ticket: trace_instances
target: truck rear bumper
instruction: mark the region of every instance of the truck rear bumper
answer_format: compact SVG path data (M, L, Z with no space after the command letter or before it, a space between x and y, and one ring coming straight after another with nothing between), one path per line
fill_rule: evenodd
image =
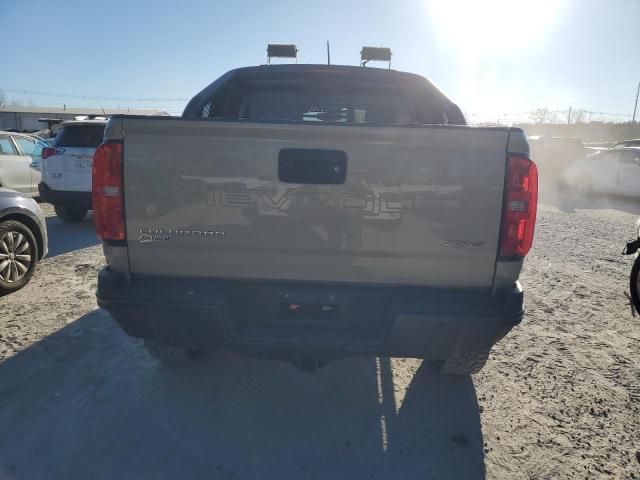
M107 267L99 273L97 295L98 306L106 309L129 336L154 340L163 344L197 349L222 348L265 357L318 356L341 357L356 355L443 359L490 348L523 319L523 293L519 283L493 296L486 290L460 290L407 287L393 287L263 281L234 281L162 278L150 276L133 276L130 282Z
M56 205L83 208L88 210L92 210L92 192L80 191L71 191L53 190L44 182L40 182L38 186L40 197L44 201Z

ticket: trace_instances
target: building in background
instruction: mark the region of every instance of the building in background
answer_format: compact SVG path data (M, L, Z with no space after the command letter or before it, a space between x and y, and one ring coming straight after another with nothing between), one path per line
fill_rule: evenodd
M44 130L48 128L47 122L39 119L56 120L71 120L78 116L109 116L119 114L144 115L157 115L168 116L169 114L163 110L147 109L117 109L105 108L106 109L84 108L49 107L27 106L16 106L6 105L0 107L0 130L11 130L23 132L31 132ZM53 124L54 134L57 127Z

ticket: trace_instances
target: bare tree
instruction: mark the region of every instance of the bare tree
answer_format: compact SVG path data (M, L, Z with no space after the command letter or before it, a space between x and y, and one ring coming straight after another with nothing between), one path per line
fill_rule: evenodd
M0 91L0 107L5 105L6 103L6 96L3 90L1 88Z
M540 124L547 123L554 123L557 119L556 114L552 112L546 107L542 108L538 108L530 113L530 117L534 123Z
M587 123L588 121L589 113L583 109L577 109L573 111L571 116L572 122L577 124L582 123Z

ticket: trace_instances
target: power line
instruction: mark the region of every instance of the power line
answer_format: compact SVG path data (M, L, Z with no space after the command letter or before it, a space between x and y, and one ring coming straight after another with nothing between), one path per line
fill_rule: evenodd
M156 102L167 101L171 102L176 101L187 101L191 98L139 97L108 97L88 95L80 95L57 93L36 91L20 89L12 89L4 88L3 91L14 93L36 95L53 97L98 100L125 101L134 101L145 102L149 101ZM551 103L570 106L567 102L574 103L580 102L572 99L591 97L589 98L595 98L599 98L589 103L605 101L611 99L626 99L632 95L635 95L636 91L634 87L633 91L629 89L628 94L620 93L612 96L610 91L606 93L584 93L573 95L564 95L553 97L536 97L529 99L529 101L539 103Z
M472 112L468 114L468 117L500 118L503 122L509 119L515 119L520 120L524 117L531 117L535 111L533 110L526 112L507 112L495 114L485 114ZM628 118L632 116L629 114L625 114L608 112L604 112L582 109L577 109L585 114L612 117L619 117ZM552 114L556 114L567 115L567 110L547 110L547 113Z
M147 102L153 102L180 101L184 102L190 100L189 98L164 98L160 97L156 98L130 97L106 97L96 96L74 95L26 90L11 89L3 88L5 92L25 94L44 96L63 98L71 98L80 99L99 100L122 101Z
M614 116L621 117L631 117L631 115L629 114L612 113L608 112L601 112L586 110L582 110L584 113L598 115ZM552 111L552 113L564 113L566 112L559 110L561 111Z
M531 98L530 100L536 102L540 103L546 101L563 101L569 99L573 99L586 97L590 97L597 98L595 97L606 98L621 98L627 95L635 95L635 89L633 87L629 89L619 90L615 95L611 96L611 90L605 91L607 92L602 91L602 93L584 93L569 95L548 96L536 97Z
M75 95L71 95L56 93L14 89L9 89L3 88L6 92L64 98L68 98L88 100L101 100L121 102L187 102L189 98L167 98L159 97L155 98L147 97L110 97ZM593 115L600 115L616 117L633 117L629 114L625 114L609 112L603 112L584 109L580 109L585 113ZM510 112L497 115L501 117L515 117L530 116L535 110L524 112ZM162 107L155 107L168 112L176 112L181 113L182 109L175 105L170 106L166 105ZM626 106L629 103L612 104L604 105L597 101L591 101L590 105L606 107ZM566 114L566 110L557 110L549 110L549 113L562 114ZM567 103L565 107L572 108L577 103L583 103L578 101L573 101L571 104ZM490 117L495 116L475 113L471 113L470 116L483 116ZM630 98L626 95L623 96L617 95L614 97L610 96L607 98ZM93 107L85 105L80 108L99 108L104 106L102 105ZM557 105L556 103L556 107L563 107L563 104ZM633 120L637 111L634 110ZM639 88L638 92L640 92L640 83ZM584 94L577 96L585 96Z
M633 101L633 97L630 96L616 97L625 100L624 102L619 102L603 100L589 101L590 100L576 101L578 100L563 102L535 102L527 100L527 105L533 105L544 106L557 109L568 109L569 107L591 109L604 109L622 107L627 107L621 110L627 110L629 103L629 101Z

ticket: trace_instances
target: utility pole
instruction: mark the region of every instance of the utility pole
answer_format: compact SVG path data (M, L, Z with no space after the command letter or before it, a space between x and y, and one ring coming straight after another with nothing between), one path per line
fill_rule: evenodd
M568 119L567 123L570 124L571 122L571 118L572 108L570 105L568 113Z
M633 115L632 124L634 124L636 119L636 115L638 104L638 100L640 93L640 81L638 84L638 87L636 95L635 103Z
M330 60L330 48L329 41L326 42L327 52L327 64L330 65L331 65Z

